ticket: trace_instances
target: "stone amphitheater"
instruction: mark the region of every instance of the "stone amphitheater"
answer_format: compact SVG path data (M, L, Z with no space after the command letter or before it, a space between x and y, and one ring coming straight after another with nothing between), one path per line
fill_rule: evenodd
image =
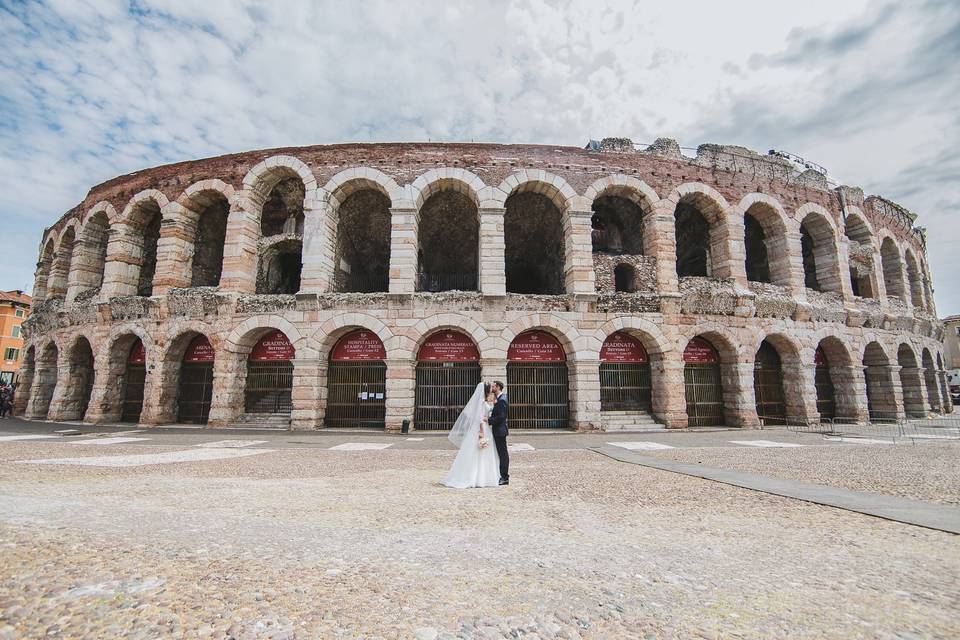
M693 157L667 138L646 147L618 137L586 146L415 143L330 145L248 152L142 170L98 185L42 235L35 281L33 314L23 326L26 344L15 410L31 419L96 423L251 425L298 429L345 428L446 430L479 380L506 381L513 428L587 430L724 425L736 427L842 420L902 420L951 411L923 230L909 211L887 199L829 183L825 175L779 154L759 154L739 146L701 145Z

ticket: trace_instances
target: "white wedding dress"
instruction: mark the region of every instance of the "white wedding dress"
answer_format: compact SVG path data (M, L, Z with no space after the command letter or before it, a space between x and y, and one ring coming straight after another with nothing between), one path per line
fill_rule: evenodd
M451 488L495 487L499 485L499 459L489 425L484 425L484 432L488 445L484 448L479 447L479 434L481 421L486 421L494 405L487 403L484 396L484 384L480 383L458 418L448 437L452 443L460 448L450 470L441 483Z

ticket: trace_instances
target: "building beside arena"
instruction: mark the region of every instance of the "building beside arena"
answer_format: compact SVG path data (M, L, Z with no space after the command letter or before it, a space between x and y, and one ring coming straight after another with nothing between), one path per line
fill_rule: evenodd
M901 419L952 410L945 384L941 323L936 318L923 232L906 209L854 187L829 185L825 176L782 157L727 146L703 145L689 158L669 139L640 150L626 139L608 139L585 148L478 144L378 144L318 146L242 153L144 170L101 183L43 234L36 273L33 314L24 325L26 344L17 409L30 418L90 422L256 424L300 429L361 427L397 430L407 417L418 430L447 430L479 379L507 381L513 428L609 430L653 421L671 427L718 425L749 427L793 421Z
M23 351L22 323L30 316L31 296L20 290L11 291L0 291L0 352L4 356L0 363L0 381L10 384L19 382L17 374Z

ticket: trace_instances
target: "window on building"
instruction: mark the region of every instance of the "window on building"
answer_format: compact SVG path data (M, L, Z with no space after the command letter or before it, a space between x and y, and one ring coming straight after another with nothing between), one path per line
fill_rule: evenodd
M15 325L12 329L12 337L16 337L14 338L20 337L20 327L19 325Z
M4 359L8 361L15 361L18 357L19 353L19 349L9 347L5 349L4 355Z
M24 310L22 309L16 309L15 315L17 316L15 317L23 317L24 315Z

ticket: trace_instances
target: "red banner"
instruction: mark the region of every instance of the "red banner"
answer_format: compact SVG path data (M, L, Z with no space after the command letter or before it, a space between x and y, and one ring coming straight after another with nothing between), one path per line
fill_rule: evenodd
M418 361L471 362L480 360L478 348L470 337L458 331L442 330L428 337L419 350L417 356Z
M562 345L550 334L544 331L532 330L521 334L514 339L508 350L508 360L530 362L566 362L566 356Z
M360 329L351 332L341 338L334 347L330 356L331 361L376 361L386 359L386 352L382 342L376 334L367 330Z
M205 335L197 335L191 342L187 348L183 358L183 362L193 363L210 362L214 362L215 358L214 349Z
M717 352L711 344L703 338L696 337L690 340L683 353L683 359L686 364L711 364L719 362L719 357Z
M272 330L260 339L250 353L249 360L254 361L281 361L292 360L295 356L295 349L284 333L278 330Z
M828 361L826 356L822 349L818 347L815 352L814 360L815 366L828 366Z
M141 340L137 338L131 349L128 359L128 364L145 364L146 360L146 354L144 346Z
M624 332L614 332L604 342L600 354L600 362L617 363L648 363L648 356L641 342Z

